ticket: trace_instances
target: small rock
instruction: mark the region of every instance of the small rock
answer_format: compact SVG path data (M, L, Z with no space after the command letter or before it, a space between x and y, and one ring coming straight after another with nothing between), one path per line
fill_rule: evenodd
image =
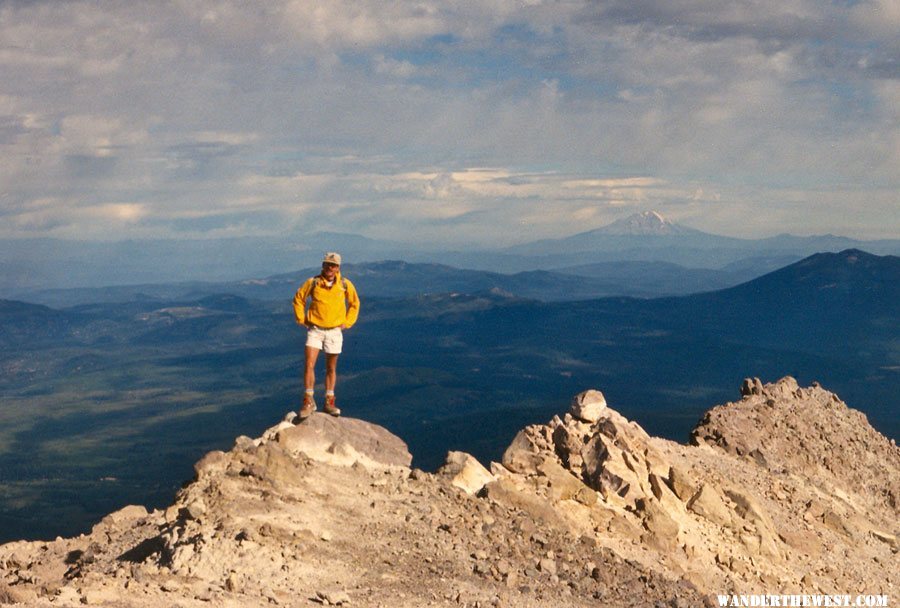
M104 517L100 522L111 525L120 524L137 520L147 517L148 513L145 507L137 505L129 505Z
M228 576L225 581L224 585L226 590L233 593L238 593L240 588L239 578L235 572L231 572Z
M518 573L515 571L510 571L506 576L505 581L507 588L515 588L518 583Z
M585 422L592 423L597 422L602 416L603 411L607 408L606 399L600 391L590 389L579 394L574 397L570 410L572 416Z
M598 496L597 492L586 486L582 486L575 494L574 499L581 504L587 506L592 506L596 504L598 500Z
M206 505L202 499L197 499L192 501L183 509L181 514L183 515L185 519L194 520L199 520L207 511Z
M340 590L336 591L316 591L316 598L323 603L330 605L343 605L350 604L351 601L349 595L344 590Z
M216 450L208 453L199 461L194 466L195 473L198 478L220 471L224 471L228 463L228 457L224 452Z
M81 603L89 605L98 605L107 603L115 598L115 593L112 589L98 588L90 588L88 589L83 589L81 593Z
M181 509L177 504L173 504L166 508L164 512L164 520L168 522L174 522L178 519L180 515Z
M540 570L547 573L554 576L557 572L557 566L555 560L548 558L544 558L540 560L539 565Z
M161 589L166 592L175 592L180 590L181 588L180 584L174 579L169 579L162 583Z
M873 537L893 547L900 546L900 539L895 535L885 532L878 530L872 529L871 533Z
M444 465L438 470L437 474L450 478L451 484L471 495L478 493L487 483L494 480L494 476L472 456L464 452L452 451L447 454Z
M56 598L56 603L63 605L76 604L80 602L80 595L73 587L62 587L57 591Z
M236 450L241 451L247 451L255 447L254 441L249 437L245 435L241 435L236 438L234 446Z
M755 377L753 378L744 378L740 391L742 396L760 395L763 391L763 386L761 380Z

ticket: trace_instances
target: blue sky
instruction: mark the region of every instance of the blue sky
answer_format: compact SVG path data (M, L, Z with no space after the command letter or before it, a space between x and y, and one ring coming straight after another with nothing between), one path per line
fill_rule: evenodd
M461 244L512 243L585 231L639 211L654 209L675 221L706 231L737 236L834 233L862 238L900 238L900 4L894 0L831 2L819 0L615 0L594 2L477 0L454 2L175 1L162 3L82 2L0 2L0 237L50 236L73 239L186 238L335 231L400 240Z

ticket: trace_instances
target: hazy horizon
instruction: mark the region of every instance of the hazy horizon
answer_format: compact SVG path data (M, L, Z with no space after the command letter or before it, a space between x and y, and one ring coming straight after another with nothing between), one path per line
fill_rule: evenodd
M110 244L126 242L191 240L197 241L225 239L282 238L289 238L293 236L332 235L347 237L361 237L368 240L394 243L400 246L409 246L411 252L423 249L429 249L478 247L486 250L499 249L514 245L526 244L539 240L562 239L604 228L619 220L626 219L641 212L635 212L628 215L613 218L610 222L595 226L584 227L576 232L553 234L535 238L527 235L506 233L503 239L496 239L485 241L450 241L444 242L433 239L424 240L412 238L416 235L406 234L393 238L383 238L369 234L364 230L354 232L323 228L305 232L299 231L264 234L251 233L226 235L216 234L198 234L187 237L178 235L134 236L127 234L98 235L93 238L80 238L76 236L62 237L47 235L18 235L6 237L7 241L39 239L49 239L72 243L99 244ZM837 231L800 233L780 232L764 233L753 237L740 234L738 230L717 232L700 231L711 235L750 241L789 236L804 238L842 238L864 243L869 242L900 240L900 235L872 238L858 238ZM683 222L673 222L679 226L698 230L689 223Z

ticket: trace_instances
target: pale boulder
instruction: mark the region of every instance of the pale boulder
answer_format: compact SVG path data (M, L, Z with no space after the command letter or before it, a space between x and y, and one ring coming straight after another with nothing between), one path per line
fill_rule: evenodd
M538 473L548 480L549 488L548 494L551 499L555 501L574 499L584 490L589 490L589 488L556 461L548 458L543 461L537 468Z
M697 492L697 487L696 482L688 472L677 466L674 465L670 467L668 480L671 488L675 495L683 502L689 501Z
M450 478L450 483L454 486L459 488L468 494L472 495L476 494L488 483L496 479L476 458L467 453L459 451L449 451L444 464L436 473Z
M100 522L104 524L116 525L146 518L149 514L146 508L140 505L129 505L104 517Z
M320 413L311 416L297 426L281 427L274 435L275 441L288 452L295 455L301 452L315 460L328 463L343 464L344 459L340 458L340 443L347 444L365 459L365 464L387 466L410 467L412 457L405 443L381 426L351 418L336 418Z
M539 455L540 449L533 441L526 429L519 431L509 446L505 451L502 458L502 465L507 469L516 473L526 473L535 470L536 466L544 459Z
M578 394L574 398L570 410L571 414L577 419L591 423L597 422L602 417L607 405L604 395L599 391L591 389Z
M723 526L728 527L732 526L733 518L732 512L728 507L721 496L711 485L704 484L690 501L687 506L689 510L713 523Z

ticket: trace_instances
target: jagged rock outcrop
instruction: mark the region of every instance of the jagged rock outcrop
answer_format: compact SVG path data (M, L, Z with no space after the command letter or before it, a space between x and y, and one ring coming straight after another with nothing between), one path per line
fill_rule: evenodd
M86 536L43 543L18 542L0 546L0 604L22 602L35 606L232 606L293 605L422 606L702 606L713 593L892 593L898 582L896 482L900 477L899 449L870 428L863 418L819 386L801 389L791 378L770 384L746 380L741 401L712 409L694 431L692 446L655 438L608 406L598 390L577 395L568 414L521 430L498 463L486 467L468 454L454 451L435 475L411 468L407 446L386 430L362 421L316 414L298 425L291 415L256 439L240 436L230 452L210 452L195 465L196 478L181 490L170 508L150 512L135 505L106 516Z
M769 385L750 378L741 388L744 400L712 409L693 432L693 448L649 436L636 424L607 407L601 393L591 390L576 396L569 413L546 424L523 428L503 455L502 464L508 474L505 484L545 499L545 508L567 517L568 525L584 534L592 526L598 542L649 567L663 563L662 571L687 578L703 589L735 589L756 590L797 588L803 581L828 579L861 590L874 579L868 565L858 560L839 569L820 560L824 551L856 551L865 546L880 573L898 565L896 537L898 521L894 498L900 474L900 450L869 426L863 415L847 408L836 396L818 386L801 389L791 377ZM585 416L585 401L604 404Z
M894 444L870 426L864 414L850 408L835 395L817 384L801 389L793 378L787 377L776 383L763 386L758 378L744 380L742 401L716 407L708 411L691 436L692 442L713 444L731 454L751 458L772 472L786 471L803 476L820 486L833 488L862 495L870 506L877 505L896 524L900 516L900 453Z

